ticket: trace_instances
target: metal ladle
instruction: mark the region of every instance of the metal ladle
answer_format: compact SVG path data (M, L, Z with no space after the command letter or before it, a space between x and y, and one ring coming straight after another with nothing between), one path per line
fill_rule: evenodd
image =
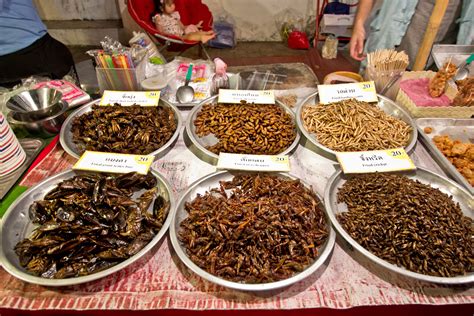
M176 93L176 98L179 103L189 103L193 101L194 97L194 89L188 85L191 79L192 75L193 64L190 64L186 75L185 83L183 86L179 87Z
M471 54L471 55L466 61L459 65L458 69L454 77L455 82L456 81L464 79L469 75L469 67L468 67L470 64L474 59L474 54Z

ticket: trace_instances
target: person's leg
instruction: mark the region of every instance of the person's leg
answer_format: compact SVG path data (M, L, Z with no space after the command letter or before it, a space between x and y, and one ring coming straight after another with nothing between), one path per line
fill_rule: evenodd
M73 57L68 48L62 43L47 34L47 39L45 42L43 50L44 53L43 58L46 65L48 65L49 73L53 79L60 79L70 72L74 65Z
M29 46L16 52L2 56L0 56L0 85L9 85L20 82L23 79L33 75L51 77L55 79L61 78L69 72L74 64L72 56L68 49L65 45L54 39L48 34L47 34Z
M215 33L212 31L199 31L201 32L196 32L190 33L183 35L183 38L186 40L195 41L199 41L203 43L205 43L214 38L215 37Z
M34 74L43 75L48 74L44 70L43 59L42 61L40 50L46 40L44 36L29 46L16 52L2 56L0 56L0 85L9 85L21 82L21 79L26 78Z

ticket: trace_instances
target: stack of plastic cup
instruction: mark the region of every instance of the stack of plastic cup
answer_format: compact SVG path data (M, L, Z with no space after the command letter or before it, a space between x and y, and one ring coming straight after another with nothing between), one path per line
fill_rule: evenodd
M22 165L26 159L26 155L17 138L13 132L7 121L6 117L0 112L0 176L4 176L14 171Z

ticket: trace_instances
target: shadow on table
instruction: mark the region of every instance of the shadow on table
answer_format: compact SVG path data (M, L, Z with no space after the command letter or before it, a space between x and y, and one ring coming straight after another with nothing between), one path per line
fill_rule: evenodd
M305 291L316 282L326 270L332 256L332 252L321 267L319 269L303 280L292 285L280 289L265 291L242 291L231 289L218 285L212 283L200 277L184 265L179 258L174 250L170 241L168 241L168 246L171 252L171 256L176 266L189 283L191 283L197 291L201 291L221 299L235 303L249 303L272 297L277 296L281 299L292 297L300 293Z
M455 285L450 285L436 284L413 279L396 273L376 264L359 252L353 249L352 246L337 234L336 242L348 255L364 268L381 279L400 288L421 294L437 297L451 296L465 291L471 288L473 284Z

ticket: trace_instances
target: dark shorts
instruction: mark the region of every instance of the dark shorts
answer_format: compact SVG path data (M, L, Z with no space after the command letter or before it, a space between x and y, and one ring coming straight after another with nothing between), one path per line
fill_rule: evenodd
M69 72L74 64L73 58L70 52L66 46L53 38L48 33L41 38L29 46L16 52L0 56L0 86L10 86L21 81L21 79L34 75L51 77L53 79L60 79Z

